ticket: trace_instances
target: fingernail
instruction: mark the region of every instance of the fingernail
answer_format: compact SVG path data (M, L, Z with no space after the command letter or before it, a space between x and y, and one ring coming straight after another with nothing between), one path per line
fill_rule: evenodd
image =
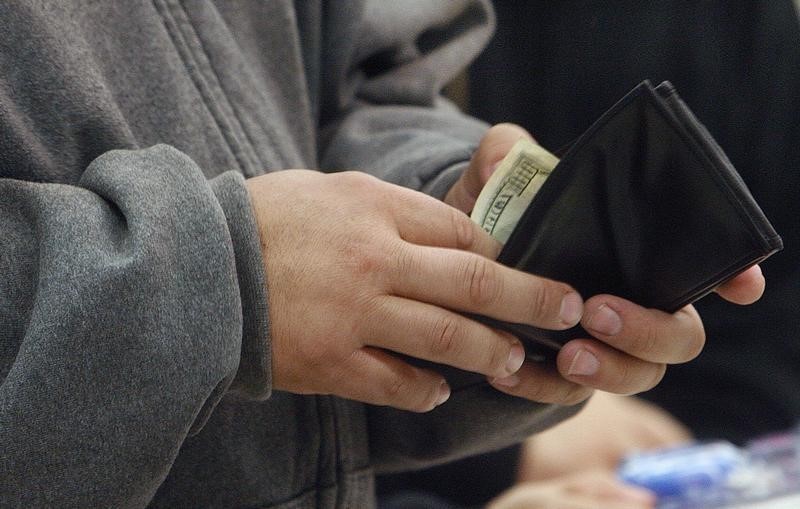
M573 376L590 376L596 374L599 368L599 362L596 356L587 350L581 349L576 354L568 370L568 375Z
M439 394L435 406L439 406L448 400L451 394L450 388L446 382L442 382L439 388Z
M586 329L605 335L612 336L618 334L622 328L622 323L621 319L617 313L607 305L603 303L590 317L587 323Z
M513 374L508 376L495 378L491 380L491 384L499 385L505 387L515 387L520 382L519 377L515 374Z
M583 311L583 302L580 296L577 293L571 292L565 295L562 299L560 308L559 317L564 324L571 326L577 324L581 318Z
M507 372L510 374L516 373L521 367L525 359L526 354L523 346L518 341L512 345L505 367Z

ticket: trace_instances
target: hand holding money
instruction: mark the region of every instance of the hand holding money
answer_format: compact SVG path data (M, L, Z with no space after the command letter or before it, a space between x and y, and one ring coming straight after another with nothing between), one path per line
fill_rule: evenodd
M407 363L408 356L500 379L513 375L524 361L524 350L518 338L478 323L465 315L479 313L485 317L549 328L575 325L580 309L564 314L562 304L569 287L494 263L500 246L464 214L431 197L358 172L321 173L307 170L285 170L248 179L246 184L261 242L263 269L268 283L269 353L259 359L271 363L272 389L301 394L330 394L367 403L425 412L443 403L451 395L446 379L435 370ZM537 391L537 401L572 403L588 396L588 392L575 392L570 384L561 381L552 389Z
M526 361L515 375L502 379L489 379L490 383L501 392L540 401L542 392L548 392L547 400L574 401L586 397L590 388L629 394L649 389L663 376L665 365L684 361L703 345L702 322L691 306L672 314L644 307L628 300L608 294L586 295L580 322L587 332L585 337L568 341L557 354L556 370ZM544 181L560 162L534 143L531 136L521 127L510 124L497 124L484 135L466 170L444 198L447 203L465 213L471 212L477 224L492 232L498 244L508 241L510 233L518 226ZM763 287L763 278L759 276L760 282L748 271L717 289L722 297L738 303L757 299ZM534 295L516 290L517 304L534 306L541 301ZM654 338L646 343L658 348L645 348L640 338ZM508 323L521 323L522 319L514 317ZM735 290L740 286L746 290L740 296ZM672 341L675 337L688 338L681 342ZM508 231L504 234L498 233L503 227ZM544 329L561 330L552 326ZM540 277L539 282L549 281Z
M560 162L555 156L533 141L524 138L517 141L489 179L478 197L470 218L501 243L505 243L522 215L553 169Z

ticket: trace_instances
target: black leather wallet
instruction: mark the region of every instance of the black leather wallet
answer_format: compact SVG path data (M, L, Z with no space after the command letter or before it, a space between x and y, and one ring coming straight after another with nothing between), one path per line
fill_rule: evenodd
M527 209L499 255L499 262L534 274L569 283L585 297L601 293L614 294L648 307L673 312L711 292L715 287L782 248L782 242L721 149L680 98L669 81L655 87L644 81L606 112L567 151ZM553 357L563 343L573 338L590 336L578 326L565 331L553 331L488 319L490 325L511 332L524 341L530 357Z

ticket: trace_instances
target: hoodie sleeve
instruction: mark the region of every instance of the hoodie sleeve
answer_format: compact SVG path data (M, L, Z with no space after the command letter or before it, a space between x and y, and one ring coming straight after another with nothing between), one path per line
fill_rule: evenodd
M362 4L360 12L340 12L330 3L323 27L322 58L321 142L321 166L326 171L357 169L366 171L384 180L442 197L464 169L487 127L484 123L463 114L441 95L442 88L463 70L482 48L492 33L494 18L489 5L484 1L462 0L449 2L368 0Z
M269 396L269 372L264 277L258 236L241 175L229 172L209 181L187 156L165 145L146 150L108 152L92 162L75 185L37 183L0 177L0 361L0 506L121 507L146 505L166 475L185 438L200 428L221 395L230 390L261 398Z

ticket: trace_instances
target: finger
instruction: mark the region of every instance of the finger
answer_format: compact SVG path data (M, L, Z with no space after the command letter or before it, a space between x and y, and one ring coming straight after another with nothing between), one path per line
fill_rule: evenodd
M502 247L500 243L483 230L464 213L432 197L393 185L397 192L387 197L387 202L401 238L410 243L419 245L443 247L469 251L491 259L496 259Z
M577 384L612 393L631 395L651 389L661 381L665 373L666 364L648 362L621 352L599 341L590 339L576 339L565 344L559 352L556 363L559 372L564 378Z
M525 358L525 351L520 341L508 333L497 331L464 316L436 306L395 296L387 296L376 302L376 314L380 319L366 320L358 333L361 337L375 338L369 344L415 357L490 376L506 376L518 371Z
M398 295L456 310L477 313L504 321L527 324L558 331L576 325L583 312L582 298L568 285L515 270L480 256L459 251L408 245L398 253L394 268L389 277L392 291Z
M445 202L464 212L471 211L482 189L500 162L519 139L526 139L533 140L532 136L523 128L517 125L508 123L502 123L491 127L483 137L479 146L473 156L467 169L452 187L445 198Z
M644 308L624 299L608 295L598 295L587 300L581 325L593 336L621 351L646 361L670 364L685 362L695 358L704 347L705 335L702 322L694 307L687 306L672 314L653 309Z
M470 214L473 209L484 184L480 181L480 174L476 171L468 168L451 187L446 194L443 201L466 214ZM486 172L490 174L496 169L497 163Z
M503 378L489 378L489 383L499 391L515 396L542 403L548 403L564 405L574 405L587 399L594 392L591 388L568 380L563 377L549 364L526 361L517 373Z
M751 304L760 299L765 289L765 280L760 265L755 265L728 281L719 286L715 291L723 298L733 303L743 305Z
M384 405L416 412L426 412L445 402L450 397L450 389L443 377L431 371L415 367L386 352L373 348L365 347L353 352L349 360L341 365L342 376L337 377L338 395L351 399L374 405Z
M504 158L517 141L521 139L534 140L530 133L521 126L510 123L500 123L491 127L484 136L470 163L470 170L466 173L477 175L478 181L471 184L477 184L478 191L487 182L498 162Z

